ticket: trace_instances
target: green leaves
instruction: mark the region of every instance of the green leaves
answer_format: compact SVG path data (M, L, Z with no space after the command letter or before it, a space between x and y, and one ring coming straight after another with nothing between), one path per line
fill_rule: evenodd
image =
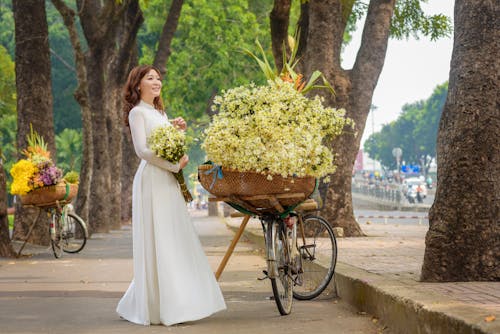
M421 3L426 2L421 0L406 0L402 1L397 1L391 24L391 36L398 39L407 38L411 36L418 40L419 34L428 37L432 40L451 35L452 29L450 18L441 14L435 15L426 15L421 7Z
M279 76L275 67L270 65L268 61L264 50L262 46L258 40L255 41L255 42L261 55L262 59L258 57L248 49L244 49L244 53L245 53L254 59L258 64L265 76L268 80L273 80ZM286 63L285 55L284 57L284 63Z
M314 71L307 82L303 82L303 75L295 72L294 68L298 62L296 58L298 47L298 42L294 43L292 48L290 57L287 58L285 45L283 48L283 62L284 66L279 74L275 66L270 64L267 59L266 54L262 46L257 39L255 42L262 58L260 58L247 49L243 49L245 53L253 58L258 64L267 80L273 81L278 77L287 82L291 82L295 84L295 89L303 94L304 94L313 89L324 88L329 90L333 94L335 94L333 89L323 74L319 71ZM316 85L317 80L321 78L323 81L323 85ZM295 40L299 40L298 33Z
M60 132L55 138L57 151L57 164L62 170L67 171L80 171L82 152L82 134L80 130L76 130L67 128Z
M364 145L364 149L368 152L371 157L381 161L384 166L391 167L395 167L395 161L391 151L395 147L401 147L403 151L403 159L406 163L419 164L421 155L435 157L436 155L436 146L437 132L440 118L447 94L447 82L436 87L431 97L425 101L420 101L405 105L401 115L397 120L383 126L381 131L370 136Z

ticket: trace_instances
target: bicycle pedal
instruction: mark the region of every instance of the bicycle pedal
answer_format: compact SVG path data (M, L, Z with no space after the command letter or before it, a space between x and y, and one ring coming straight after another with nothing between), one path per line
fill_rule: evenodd
M269 278L268 273L266 270L263 270L263 273L265 276L261 278L257 278L257 280L261 281Z

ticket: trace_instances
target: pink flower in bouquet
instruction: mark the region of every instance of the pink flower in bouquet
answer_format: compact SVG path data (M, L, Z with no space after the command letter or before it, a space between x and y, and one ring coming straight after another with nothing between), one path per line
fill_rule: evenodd
M39 171L40 178L45 186L54 185L58 183L61 180L62 176L62 171L58 168L55 166L47 166Z

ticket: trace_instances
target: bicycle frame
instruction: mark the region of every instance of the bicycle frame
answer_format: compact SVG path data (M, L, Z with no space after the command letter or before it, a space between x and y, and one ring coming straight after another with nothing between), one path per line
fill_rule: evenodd
M277 235L282 229L286 232L291 228L291 238L288 238L288 233L286 233L289 245L282 245L289 248L286 250L290 255L290 259L294 259L299 252L297 248L297 223L294 223L292 227L290 228L285 224L283 219L278 216L267 216L261 218L261 223L263 228L266 248L267 274L268 277L274 279L279 277L277 262L277 253L284 250L277 250L273 241L277 236Z

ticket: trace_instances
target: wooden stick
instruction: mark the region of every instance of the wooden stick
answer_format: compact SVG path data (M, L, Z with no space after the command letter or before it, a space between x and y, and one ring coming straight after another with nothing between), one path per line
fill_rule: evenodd
M285 211L283 207L276 198L277 197L271 196L270 195L268 199L271 204L277 211L281 213Z
M225 267L235 248L235 247L239 240L250 218L250 215L245 215L239 228L239 229L236 234L226 252L216 272L215 276L218 281Z
M39 209L38 213L35 219L31 225L23 243L16 256L18 258L20 257L21 253L25 246L40 216L42 211L42 209Z

